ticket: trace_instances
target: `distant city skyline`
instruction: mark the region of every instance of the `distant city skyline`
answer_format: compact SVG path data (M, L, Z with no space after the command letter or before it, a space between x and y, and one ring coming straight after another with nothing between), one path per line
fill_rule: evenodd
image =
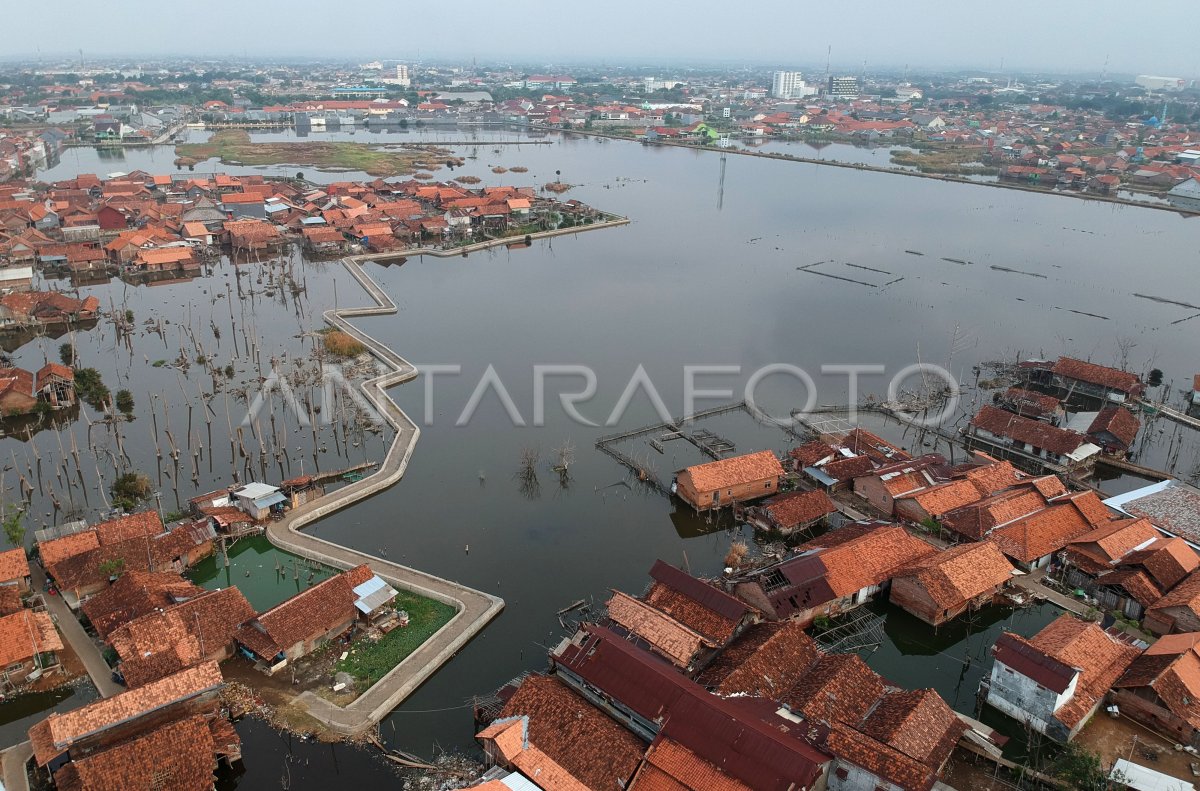
M784 70L824 69L829 47L834 71L899 70L962 69L1163 75L1193 78L1200 76L1200 57L1194 44L1194 31L1200 24L1200 5L1182 0L1154 2L1154 16L1129 8L1127 21L1082 0L1061 0L1052 7L1030 0L1013 0L986 12L973 3L950 4L928 0L849 10L840 6L810 6L771 0L740 9L712 2L691 3L683 10L620 0L603 4L551 4L534 0L515 0L502 4L463 0L449 13L435 7L426 15L413 5L367 0L337 9L309 0L214 1L199 5L127 0L117 7L63 0L48 15L43 7L22 3L6 9L6 29L23 33L6 45L5 58L70 56L82 49L85 57L303 57L356 60L433 60L639 64L742 63ZM1130 27L1145 23L1147 34L1135 35Z

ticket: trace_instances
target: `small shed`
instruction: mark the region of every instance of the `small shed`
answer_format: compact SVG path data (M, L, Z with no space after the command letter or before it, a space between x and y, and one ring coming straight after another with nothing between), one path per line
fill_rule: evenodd
M379 576L375 575L368 580L352 589L355 597L355 607L359 614L359 618L369 623L374 624L387 619L396 614L392 604L399 593Z
M273 508L277 508L287 501L287 497L282 493L278 487L259 482L252 482L233 493L235 502L238 507L253 518L259 520L267 518Z
M324 493L323 488L312 475L302 475L281 482L281 491L289 498L290 506L294 508L316 499Z

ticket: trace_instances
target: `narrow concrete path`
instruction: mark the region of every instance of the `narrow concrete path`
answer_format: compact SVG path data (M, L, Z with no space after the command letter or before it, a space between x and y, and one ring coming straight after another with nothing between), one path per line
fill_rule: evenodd
M417 256L454 257L520 240L499 239L451 250L422 249L344 257L342 263L375 304L361 307L329 309L323 313L324 321L357 339L390 370L362 384L365 396L397 433L377 472L315 501L292 510L281 521L270 523L265 532L272 544L291 553L343 569L364 563L395 587L432 598L455 607L458 613L440 630L349 705L341 707L308 691L297 698L311 716L333 731L349 735L361 734L386 716L460 650L500 612L505 604L499 597L301 532L303 527L388 488L402 478L420 435L420 429L386 392L388 388L416 379L417 369L397 353L351 324L349 318L397 313L395 301L363 270L363 262ZM533 238L548 238L628 224L628 218L616 217L589 225L529 235Z
M60 633L82 661L93 683L102 697L110 697L126 689L113 681L110 668L104 660L100 649L83 628L77 618L59 595L43 594L47 609L55 621ZM38 562L30 562L31 577L34 590L43 591L46 578L45 571Z
M376 573L397 588L407 590L450 604L458 611L451 621L352 703L342 708L307 691L298 698L309 714L334 731L351 735L361 733L381 720L457 652L503 609L503 601L498 597L300 532L308 524L390 487L403 476L421 430L386 393L386 388L415 379L417 370L396 353L350 324L347 317L395 313L395 302L363 271L360 258L345 258L342 263L375 302L375 306L327 310L324 315L325 321L358 339L391 370L364 383L362 391L397 434L377 472L288 513L285 518L268 526L266 533L271 543L289 552L343 569L366 562Z
M3 751L0 755L3 771L1 775L5 791L28 791L29 787L25 766L34 753L30 741L26 741Z
M1028 574L1014 578L1014 584L1033 595L1044 598L1061 608L1079 615L1084 615L1094 609L1074 598L1064 595L1042 583L1046 573L1044 569L1036 569Z

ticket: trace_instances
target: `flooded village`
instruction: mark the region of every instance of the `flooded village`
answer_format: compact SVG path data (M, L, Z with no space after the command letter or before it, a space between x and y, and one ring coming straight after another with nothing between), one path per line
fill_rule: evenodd
M1190 787L1200 772L1200 364L1191 333L1200 298L1190 293L1196 250L1188 206L1090 201L1085 178L1056 195L751 156L728 159L700 121L622 105L422 96L421 109L357 86L326 101L292 98L249 110L218 101L148 120L111 104L79 125L78 143L0 183L0 515L8 548L0 554L0 730L4 788L315 788L346 780L418 788L848 789ZM1160 193L1190 183L1188 123L1106 124L1091 118L1087 130L1164 180ZM851 134L917 134L871 112L910 112L892 102L821 95L823 124ZM795 112L746 94L741 133L799 153ZM990 155L1050 172L1075 166L1052 131ZM550 75L519 88L547 96L573 91L574 78ZM26 152L30 118L0 139Z

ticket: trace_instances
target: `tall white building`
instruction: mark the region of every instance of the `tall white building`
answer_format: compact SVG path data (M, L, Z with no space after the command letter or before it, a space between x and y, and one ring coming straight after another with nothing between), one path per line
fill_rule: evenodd
M396 75L395 79L397 84L406 87L410 86L411 82L409 73L409 69L407 65L400 64L396 66Z
M1152 91L1176 91L1183 90L1186 86L1186 82L1183 78L1146 75L1138 75L1135 80L1135 84Z
M803 95L803 91L805 87L801 72L791 71L777 71L773 73L771 96L778 99L789 99L798 98Z

